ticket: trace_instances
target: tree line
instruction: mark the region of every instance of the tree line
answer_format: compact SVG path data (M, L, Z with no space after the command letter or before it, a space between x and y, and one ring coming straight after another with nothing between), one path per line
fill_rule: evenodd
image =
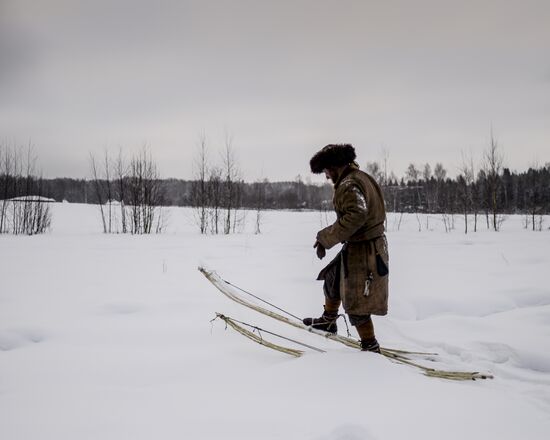
M38 177L30 149L25 156L20 149L0 147L0 233L41 233L49 227L51 221L48 200L97 204L104 232L142 234L161 232L166 224L162 206L192 206L198 230L203 234L234 233L242 227L245 209L255 212L256 233L261 232L262 214L266 209L306 209L332 211L332 184L321 185L304 182L300 176L289 182L271 182L266 178L253 182L244 182L230 136L226 136L224 145L218 152L218 161L212 161L204 135L199 142L193 166L194 180L162 179L149 149L145 149L126 160L121 153L113 157L106 152L102 158L89 157L91 179L45 178ZM388 212L416 214L419 230L429 229L430 216L421 214L440 214L447 230L454 229L456 217L463 217L464 232L477 231L482 221L486 227L498 231L507 214L524 214L524 227L534 230L543 229L543 216L550 213L550 163L531 166L527 171L517 172L505 167L503 157L493 137L481 162L476 166L472 158L463 156L457 176L450 178L442 163L418 165L411 163L401 177L387 171L387 157L381 162L369 162L364 167L382 186Z
M332 186L328 184L323 185L309 184L297 177L295 181L272 182L267 179L250 183L240 180L234 184L238 187L239 197L239 208L254 209L258 203L258 198L263 198L263 205L265 209L321 209L331 203L332 191ZM106 200L105 196L99 197L95 188L96 182L90 179L60 178L42 179L43 188L42 193L58 202L97 204ZM170 178L165 178L158 181L163 198L163 206L180 206L193 207L194 199L193 191L198 181ZM105 179L100 178L98 183L106 189L108 185ZM113 203L119 200L113 199Z
M377 162L367 163L367 169L381 184L389 211L400 213L413 213L442 214L446 230L454 228L454 216L458 214L464 217L464 229L467 234L471 216L474 231L478 230L480 218L484 220L486 227L498 231L507 214L524 214L524 227L541 230L543 226L543 216L550 213L550 162L543 166L534 164L527 171L515 172L504 166L504 157L492 135L490 145L484 153L482 161L477 168L472 157L463 156L458 175L454 178L447 177L447 171L441 163L436 163L433 172L430 164L419 166L410 163L404 176L399 179L392 173L388 177ZM423 228L419 219L419 229Z
M475 217L477 222L482 217L494 229L495 219L498 227L499 216L506 214L524 214L529 216L531 229L536 227L537 216L550 214L550 163L543 166L531 167L525 171L516 172L504 167L496 178L482 168L475 174L461 174L453 178L447 177L447 170L440 164L435 164L434 173L428 163L422 169L415 165L401 179L392 174L386 179L374 173L383 188L388 212L405 213L451 214ZM255 209L260 205L265 209L312 209L316 210L331 209L332 188L331 184L319 185L305 183L300 177L293 181L272 182L267 179L250 183L239 180L233 183L235 192L240 195L235 200L235 209ZM41 180L41 193L58 201L66 201L74 203L105 203L105 196L100 196L95 188L96 181L83 179L57 178ZM159 191L162 195L162 204L168 206L197 206L197 192L198 180L164 179L158 181ZM108 185L106 180L100 179L99 184L107 189ZM368 164L363 168L372 173L372 164ZM213 178L214 185L218 185L217 178Z

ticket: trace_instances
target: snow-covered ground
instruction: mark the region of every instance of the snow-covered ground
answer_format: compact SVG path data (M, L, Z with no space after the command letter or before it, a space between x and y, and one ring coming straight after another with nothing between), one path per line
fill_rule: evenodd
M312 247L316 231L327 221L320 213L266 212L261 236L252 234L252 225L242 234L227 236L200 236L195 230L190 209L171 209L168 233L156 236L101 235L97 208L84 205L54 204L51 234L32 237L0 236L0 438L4 440L165 439L293 439L305 440L436 439L548 439L550 432L550 233L523 230L521 217L508 217L499 233L485 231L464 235L459 216L453 233L445 233L440 218L429 218L431 231L418 232L416 216L405 216L398 232L396 216L390 216L388 237L390 246L390 315L374 318L379 341L386 347L439 352L438 368L491 372L495 380L455 382L425 377L415 368L396 364L379 355L363 353L286 326L227 300L196 270L200 263L217 270L224 278L300 316L317 316L322 310L321 284L314 278L336 249L323 262L316 259ZM210 322L217 311L329 351L325 354L309 351L298 359L258 346L218 321Z

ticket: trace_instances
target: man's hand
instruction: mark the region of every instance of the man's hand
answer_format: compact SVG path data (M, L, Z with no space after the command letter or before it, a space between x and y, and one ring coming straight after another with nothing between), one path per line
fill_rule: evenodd
M317 256L319 259L323 259L326 255L326 250L322 244L318 241L316 241L313 247L316 249Z

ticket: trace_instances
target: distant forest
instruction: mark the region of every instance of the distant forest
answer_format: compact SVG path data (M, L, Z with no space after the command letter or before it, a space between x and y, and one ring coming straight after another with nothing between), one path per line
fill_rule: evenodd
M300 181L288 182L270 182L266 180L258 183L252 183L238 182L234 184L239 187L240 199L240 208L255 208L258 186L261 186L265 194L265 208L278 209L316 209L322 206L324 201L330 200L332 192L332 186L327 184L322 186L306 184ZM98 202L93 180L58 178L45 180L43 184L46 196L59 201L65 200L72 203L90 203L94 204ZM162 204L166 206L194 206L193 193L196 183L195 181L176 179L163 179L159 181L162 188L163 199ZM102 186L106 184L105 180L101 182Z
M300 176L289 182L271 182L266 179L250 183L243 180L229 139L226 144L221 166L213 166L208 162L204 140L194 162L194 180L162 179L149 149L145 148L127 161L120 155L112 158L107 153L99 160L90 155L91 179L54 178L46 179L38 177L30 150L25 157L20 149L0 148L0 234L7 231L40 232L48 227L50 214L39 196L62 202L96 204L100 206L104 232L149 233L162 230L163 220L160 208L164 206L189 206L195 208L201 233L233 233L239 222L238 210L251 209L257 212L258 232L261 224L261 211L269 209L291 209L332 210L332 184L321 185L304 182ZM550 213L550 163L530 167L527 171L517 172L503 166L503 157L492 137L491 143L485 152L481 165L475 168L472 158L463 158L458 175L451 179L442 164L417 166L411 163L401 178L387 171L387 162L371 162L362 167L381 184L388 212L436 214L449 215L460 214L465 217L466 233L469 215L474 215L474 231L477 227L478 216L484 216L488 227L498 230L504 214L525 214L534 230L537 222L539 231L542 227L542 216ZM120 219L113 215L113 205L120 205Z
M480 171L475 178L469 181L462 174L455 178L448 178L444 169L436 165L435 174L430 173L428 167L421 171L410 167L406 176L398 180L394 175L386 180L370 163L366 169L377 178L381 184L384 194L388 211L397 212L445 213L482 212L490 210L493 202L491 192L496 190L496 204L500 213L531 213L550 214L550 165L517 173L504 167L496 182L486 171ZM298 179L290 182L270 182L266 180L253 183L237 182L239 197L239 207L254 209L258 206L257 196L260 192L264 196L263 208L268 209L331 209L332 184L318 185L308 184ZM98 202L94 180L62 178L42 180L41 195L60 201L94 204ZM174 179L163 179L158 181L162 189L162 205L194 206L193 192L197 181Z

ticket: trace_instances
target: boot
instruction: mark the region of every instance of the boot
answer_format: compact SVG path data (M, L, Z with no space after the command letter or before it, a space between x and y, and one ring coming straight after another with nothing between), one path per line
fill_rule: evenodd
M365 351L374 352L380 354L380 346L376 338L371 339L373 340L361 340L361 351Z
M303 322L306 326L310 326L315 329L324 331L335 334L337 333L337 326L336 322L338 318L338 312L327 312L326 307L324 313L318 318L304 318Z
M370 314L361 324L356 326L356 329L360 337L361 341L361 351L368 351L378 353L380 353L380 347L378 342L376 339L374 331L374 327Z

